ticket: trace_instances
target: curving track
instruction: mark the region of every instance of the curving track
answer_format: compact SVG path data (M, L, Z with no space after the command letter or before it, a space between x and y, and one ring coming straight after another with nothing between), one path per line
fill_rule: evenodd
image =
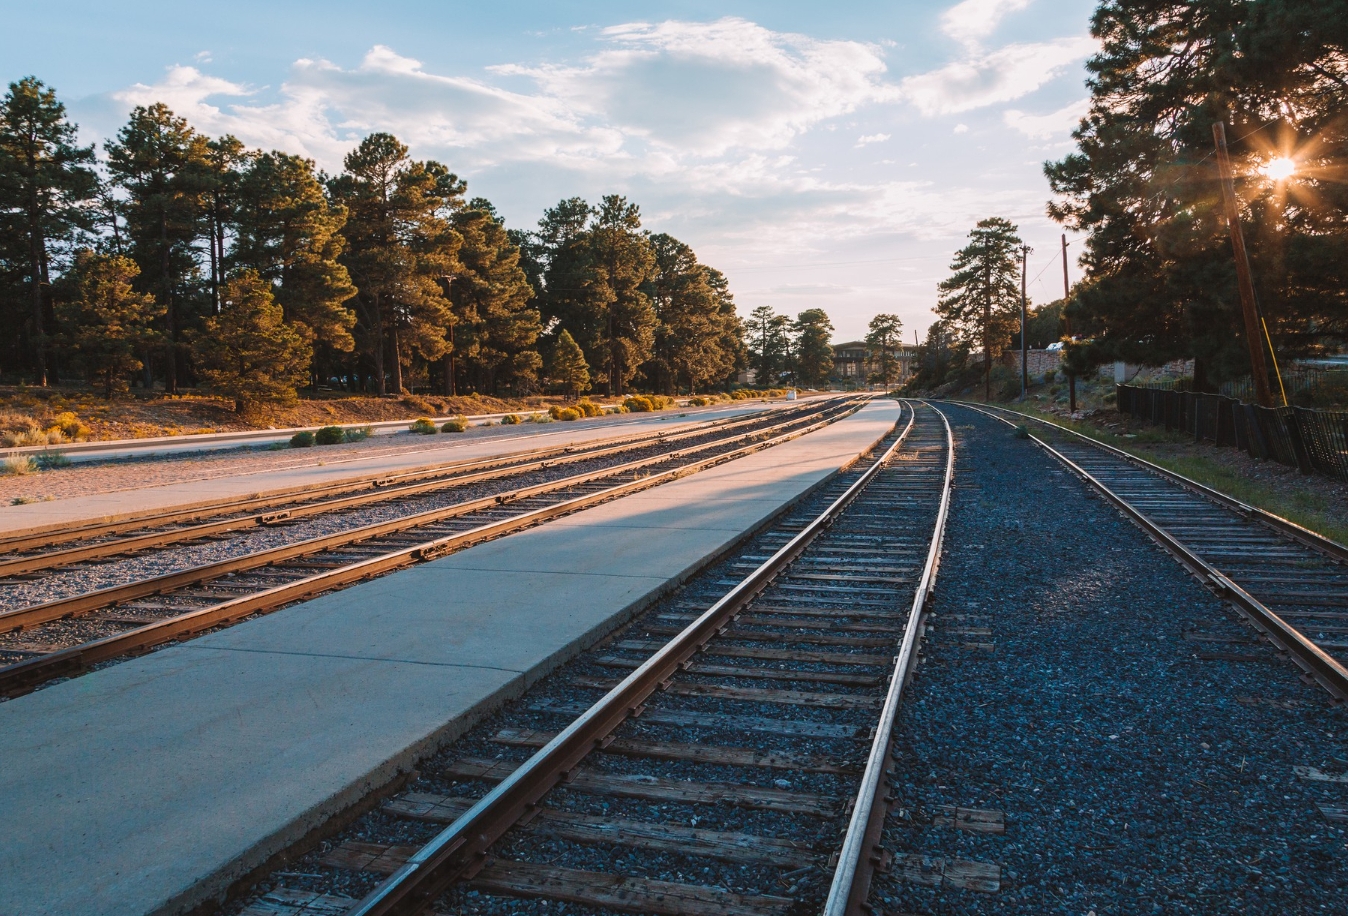
M1019 421L1034 424L1032 438L1121 509L1218 596L1230 602L1256 628L1338 700L1348 699L1348 548L1286 520L1243 503L1144 460L1053 423L1004 408L989 408L967 404L962 405L1013 426Z
M910 671L939 557L953 473L953 442L944 416L928 405L913 404L864 469L841 475L804 509L792 512L719 567L608 642L560 671L522 701L424 766L416 785L352 828L304 871L304 886L278 887L246 906L248 916L312 913L388 914L424 912L442 900L455 912L512 912L512 897L566 905L564 912L610 911L715 916L809 912L860 913L877 855L874 841L888 801L894 715Z

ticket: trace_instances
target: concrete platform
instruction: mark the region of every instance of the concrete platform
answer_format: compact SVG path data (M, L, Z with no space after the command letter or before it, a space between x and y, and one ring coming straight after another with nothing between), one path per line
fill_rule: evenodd
M0 704L0 915L9 916L176 913L220 893L239 877L464 729L663 594L881 436L899 415L895 402L879 402L819 432L712 470L563 519Z
M682 416L675 411L534 426L510 427L447 443L451 437L434 437L426 449L377 452L367 457L332 460L317 452L298 452L294 463L284 467L201 480L120 490L27 505L0 506L0 537L115 519L157 511L213 504L232 499L294 490L368 476L380 476L439 464L499 456L521 451L621 438L658 429L674 431L704 422L796 405L792 401L767 405L755 402L690 412Z

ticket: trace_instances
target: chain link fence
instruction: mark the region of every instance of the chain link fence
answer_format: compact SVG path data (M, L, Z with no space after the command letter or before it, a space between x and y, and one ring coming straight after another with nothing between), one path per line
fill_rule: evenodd
M1118 385L1116 389L1118 410L1150 424L1191 434L1197 441L1238 448L1260 460L1273 460L1308 474L1316 473L1348 481L1348 412L1310 409L1298 407L1265 408L1228 396L1171 389Z

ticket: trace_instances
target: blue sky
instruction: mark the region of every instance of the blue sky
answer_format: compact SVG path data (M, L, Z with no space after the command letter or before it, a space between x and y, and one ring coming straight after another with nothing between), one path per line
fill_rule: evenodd
M440 159L468 180L471 195L491 198L511 226L532 227L544 208L565 197L622 193L641 205L646 226L687 240L705 262L726 271L742 312L766 303L789 315L817 305L830 312L840 339L859 337L875 312L897 312L910 333L924 331L951 255L977 219L997 214L1014 220L1035 251L1030 257L1031 299L1060 297L1059 229L1042 215L1049 193L1041 163L1071 150L1069 132L1084 109L1091 0L983 0L828 4L740 2L622 3L611 2L313 3L246 1L214 5L152 2L27 4L10 12L0 46L7 81L32 73L57 89L90 143L113 135L132 105L162 100L207 134L233 133L251 145L306 154L331 172L365 132L389 130L409 143L415 156Z

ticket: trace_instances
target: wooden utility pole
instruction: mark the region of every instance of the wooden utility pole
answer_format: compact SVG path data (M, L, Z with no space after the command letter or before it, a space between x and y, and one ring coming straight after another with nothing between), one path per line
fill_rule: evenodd
M1232 170L1227 147L1224 122L1215 122L1212 127L1216 148L1216 156L1226 215L1232 244L1256 398L1262 407L1273 407L1273 402L1260 334L1260 324L1248 257L1242 234L1237 198L1235 194Z
M1064 232L1061 237L1062 241L1064 288L1064 305L1063 314L1065 334L1070 342L1072 338L1071 321L1067 311L1068 300L1070 299L1070 283L1068 271L1068 243ZM1073 415L1076 411L1076 401L1075 374L1069 369L1067 373L1069 384L1069 413Z
M1022 271L1020 321L1021 364L1021 401L1025 400L1028 395L1028 352L1027 329L1027 258L1031 248L1027 245L1022 245Z

